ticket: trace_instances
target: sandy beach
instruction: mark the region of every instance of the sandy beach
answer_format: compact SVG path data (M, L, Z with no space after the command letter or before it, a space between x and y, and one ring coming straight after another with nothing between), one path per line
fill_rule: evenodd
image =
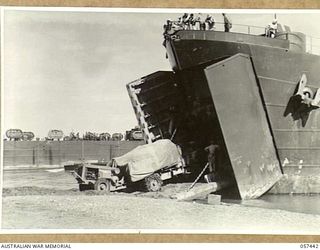
M239 204L221 203L216 205L206 204L206 200L201 200L189 202L178 201L173 198L174 194L185 190L191 184L187 183L169 184L165 185L160 192L148 193L138 191L130 193L122 192L116 192L104 194L93 191L80 192L71 176L65 173L48 173L47 178L43 178L44 173L34 172L33 177L33 186L25 186L16 179L10 178L3 191L3 214L2 225L4 229L121 229L154 230L173 230L183 232L236 233L275 234L319 234L320 215L299 213L276 209L264 208ZM54 179L55 175L60 181L54 184L47 182ZM31 172L25 172L26 178ZM16 173L11 172L10 176Z

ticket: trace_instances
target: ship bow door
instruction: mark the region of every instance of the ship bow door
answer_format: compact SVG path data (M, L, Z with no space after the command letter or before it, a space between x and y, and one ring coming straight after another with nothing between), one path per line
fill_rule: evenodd
M207 67L205 73L225 142L227 150L239 191L242 199L250 199L259 197L271 188L280 178L282 174L279 162L266 115L251 61L249 56L242 54L238 54L225 60Z
M144 135L144 139L147 143L151 143L157 139L170 138L171 134L169 130L172 110L177 110L181 99L177 86L174 73L170 71L159 71L127 84L127 89L136 117Z

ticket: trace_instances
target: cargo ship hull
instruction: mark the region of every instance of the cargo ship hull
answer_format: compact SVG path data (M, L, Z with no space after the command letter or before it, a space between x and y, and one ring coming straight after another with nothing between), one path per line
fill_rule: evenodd
M320 57L305 52L305 37L300 34L290 34L278 39L243 34L208 31L179 31L165 40L167 54L174 72L157 72L128 84L128 91L138 120L144 131L146 141L151 142L159 138L171 138L182 147L187 159L196 151L200 170L207 158L201 151L209 142L210 138L222 146L220 161L227 173L222 178L236 182L241 198L254 198L255 194L250 194L250 187L263 193L277 183L270 192L283 193L320 193L320 121L319 108L315 107L301 109L295 98L299 83L305 74L307 81L307 86L313 95L320 87L320 78L317 72L320 68ZM190 165L197 165L191 160Z
M286 110L288 109L289 101L294 94L302 74L305 73L308 80L307 86L315 93L320 86L320 78L319 74L320 64L320 58L319 56L288 49L288 41L261 37L253 36L251 41L243 39L249 35L242 35L238 40L242 38L242 42L233 42L237 39L228 37L229 33L223 33L224 39L217 40L217 36L213 37L214 41L202 40L199 41L196 35L190 35L175 41L168 41L167 45L170 52L170 60L174 69L181 70L215 60L220 60L234 55L240 53L246 54L250 56L257 80L262 96L267 115L269 119L276 146L282 165L284 173L293 174L299 172L299 174L308 176L315 175L320 176L320 114L319 110L311 111L307 117L298 119L293 118ZM213 34L218 32L210 32ZM194 38L190 40L190 36ZM204 32L201 32L203 37Z

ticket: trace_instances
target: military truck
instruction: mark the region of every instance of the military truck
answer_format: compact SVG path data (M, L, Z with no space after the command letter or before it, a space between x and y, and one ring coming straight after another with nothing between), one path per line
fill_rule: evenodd
M125 136L125 140L128 141L140 141L144 140L144 138L141 128L138 126L136 126L136 127L130 130L126 131Z
M18 141L22 139L23 135L23 133L21 129L10 129L6 131L6 135L8 139L9 137L9 140Z
M83 163L77 163L74 170L71 172L79 184L79 191L94 190L108 192L126 188L135 184L143 184L145 190L153 192L160 190L164 180L168 180L174 176L185 173L185 164L180 147L173 143L167 139L163 139L150 144L139 146L126 154L122 156L111 159L109 162ZM66 169L70 169L70 164L64 168Z

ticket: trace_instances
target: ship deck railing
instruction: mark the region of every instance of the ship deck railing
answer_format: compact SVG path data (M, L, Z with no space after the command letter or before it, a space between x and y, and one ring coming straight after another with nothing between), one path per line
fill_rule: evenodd
M266 31L267 27L239 24L232 24L232 28L231 31L234 32L247 34L252 35L262 35L266 33ZM316 37L312 36L306 34L306 52L312 54L320 55L320 37ZM215 30L220 31L224 31L224 23L220 22L215 22ZM281 33L288 35L289 33L293 35L290 30L286 30L286 26L285 25L283 29L281 24L281 27L283 31Z
M231 32L241 33L245 34L254 35L262 35L266 34L266 31L267 27L257 26L253 25L237 24L232 24ZM316 37L312 36L306 34L306 52L311 54L320 55L320 37ZM226 25L222 22L215 22L213 31L224 31L224 25ZM282 29L281 33L289 35L287 34L295 35L290 30L286 30L288 29L288 27L284 25L285 26L279 25ZM198 24L194 26L194 30L199 30L199 24ZM178 22L172 22L177 25L178 25Z
M308 36L307 34L307 51L308 53L320 55L320 37L316 37Z

